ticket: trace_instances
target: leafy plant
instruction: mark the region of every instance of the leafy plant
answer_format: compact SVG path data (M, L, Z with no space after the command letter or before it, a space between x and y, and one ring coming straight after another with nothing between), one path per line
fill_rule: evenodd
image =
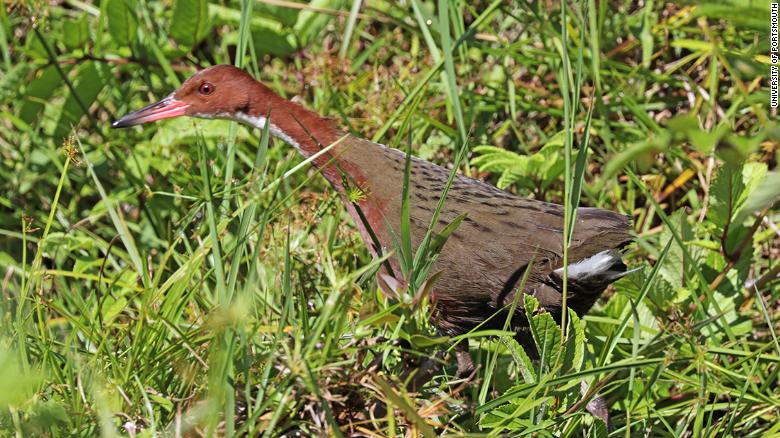
M565 165L562 159L564 143L564 132L559 132L549 139L537 152L530 155L523 155L494 146L483 145L474 148L475 157L471 160L471 164L477 167L480 172L488 172L500 174L497 186L504 189L516 183L519 188L530 190L542 194L552 184L558 181L564 171Z

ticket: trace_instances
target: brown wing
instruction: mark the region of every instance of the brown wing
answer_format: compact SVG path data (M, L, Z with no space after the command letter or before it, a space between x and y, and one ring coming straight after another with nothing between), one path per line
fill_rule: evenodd
M439 221L441 227L465 212L467 216L446 247L445 253L455 253L460 259L467 254L477 257L494 269L508 269L529 263L533 257L536 275L545 276L562 265L563 247L564 206L515 196L487 184L460 176L452 186ZM569 264L574 263L603 251L621 247L631 240L629 218L614 212L593 208L579 208L569 252ZM430 219L432 201L439 200L447 175L425 179L430 173L444 173L446 169L423 162L418 164L421 168L412 192L412 215L426 227Z

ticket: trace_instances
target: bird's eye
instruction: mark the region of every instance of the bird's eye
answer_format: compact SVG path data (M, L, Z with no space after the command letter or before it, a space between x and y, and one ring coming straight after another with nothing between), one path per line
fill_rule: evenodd
M208 82L204 82L200 85L198 90L200 94L205 95L209 95L213 93L215 89L214 85Z

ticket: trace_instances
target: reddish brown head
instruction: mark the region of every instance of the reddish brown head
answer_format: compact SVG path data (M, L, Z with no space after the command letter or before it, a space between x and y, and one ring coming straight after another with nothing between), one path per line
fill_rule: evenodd
M266 114L271 99L277 96L241 69L228 65L218 65L200 71L185 81L177 90L158 102L128 114L113 123L113 128L122 128L184 115L207 118L239 118L243 115Z
M267 115L272 114L269 123L270 133L298 148L306 157L321 151L322 146L333 143L344 135L331 121L295 103L290 102L277 95L267 87L242 70L229 65L217 65L198 72L183 83L181 87L160 101L125 115L111 125L115 128L122 128L174 117L184 116L231 119L261 129L265 128ZM324 171L327 177L331 177L338 186L340 178L329 165ZM327 155L314 160L317 166L325 165L332 157Z

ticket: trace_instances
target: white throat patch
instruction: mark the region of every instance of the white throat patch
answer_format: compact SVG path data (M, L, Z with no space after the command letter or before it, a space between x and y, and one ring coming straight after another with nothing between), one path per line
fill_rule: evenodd
M206 118L213 118L232 119L257 128L262 131L265 127L266 121L266 116L258 116L256 117L241 113L231 114L223 113L215 116L197 115L197 117ZM271 134L296 148L300 152L305 155L306 155L298 142L297 142L283 131L276 125L272 123L269 123L269 129Z
M245 123L255 127L262 131L265 127L266 123L266 116L260 116L256 117L241 113L235 116L235 118ZM291 137L272 123L269 123L269 129L271 134L296 148L299 152L303 153L301 146Z

